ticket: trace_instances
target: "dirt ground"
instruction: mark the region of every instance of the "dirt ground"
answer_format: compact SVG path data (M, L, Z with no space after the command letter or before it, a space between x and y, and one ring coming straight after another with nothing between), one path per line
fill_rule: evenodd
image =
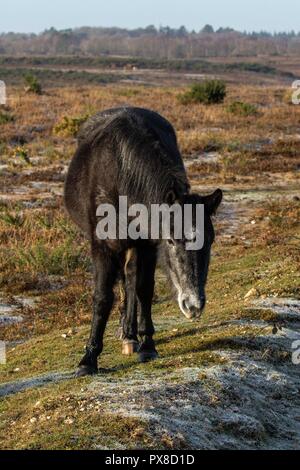
M9 89L8 105L0 109L0 337L7 345L7 363L0 366L0 447L4 449L122 449L126 448L193 449L297 449L300 445L300 381L297 349L300 343L300 278L299 274L300 248L300 136L299 129L300 107L291 104L289 98L290 87L279 79L271 83L257 80L245 86L231 76L228 80L228 94L224 104L209 106L180 104L178 97L186 83L164 82L159 86L125 83L111 85L52 88L40 96L25 93L21 87ZM224 190L224 200L215 218L216 236L207 290L208 303L203 319L194 323L187 321L179 311L163 271L158 268L153 310L159 359L148 364L139 364L135 356L121 356L121 345L115 336L118 320L118 300L115 305L106 334L104 351L100 360L101 372L95 377L75 379L73 373L82 353L88 332L91 313L92 277L88 244L67 217L62 204L63 183L69 161L75 148L75 133L81 122L96 110L127 104L152 108L167 117L174 124L193 190L204 194L219 187ZM228 109L230 103L237 100L255 105L257 111L249 116L232 114Z

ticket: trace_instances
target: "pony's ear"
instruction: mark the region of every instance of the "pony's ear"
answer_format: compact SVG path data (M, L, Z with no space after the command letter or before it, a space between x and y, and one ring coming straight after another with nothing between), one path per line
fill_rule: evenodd
M222 190L218 189L215 192L210 195L206 196L203 197L203 201L206 210L209 215L215 214L218 208L221 203L223 197L223 193Z

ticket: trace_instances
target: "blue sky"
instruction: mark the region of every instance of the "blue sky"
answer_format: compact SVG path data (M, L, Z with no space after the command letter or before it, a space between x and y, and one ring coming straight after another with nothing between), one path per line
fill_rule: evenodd
M206 23L212 24L214 27L225 26L233 27L239 30L266 30L270 31L287 30L300 30L300 0L85 0L81 1L75 0L0 0L0 32L16 31L21 32L39 32L52 26L59 29L82 26L118 26L132 28L152 24L156 26L167 25L174 27L184 25L189 29L199 30Z

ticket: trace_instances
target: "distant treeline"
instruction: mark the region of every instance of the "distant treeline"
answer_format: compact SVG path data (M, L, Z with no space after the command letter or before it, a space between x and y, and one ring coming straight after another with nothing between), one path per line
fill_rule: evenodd
M228 57L270 55L300 55L300 34L293 31L272 34L264 31L248 33L235 31L231 28L220 28L216 31L208 24L198 32L194 31L189 31L183 26L178 29L167 27L156 28L151 26L130 30L119 28L100 28L84 27L75 29L59 30L52 28L39 34L7 33L0 34L0 55L46 55L50 56L61 55L99 56L112 55L164 59L187 59L211 57Z

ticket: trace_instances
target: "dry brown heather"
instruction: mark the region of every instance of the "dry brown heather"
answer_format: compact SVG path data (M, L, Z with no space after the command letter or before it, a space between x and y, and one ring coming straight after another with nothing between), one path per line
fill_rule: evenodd
M55 371L73 370L80 357L89 326L91 311L91 274L88 245L64 212L61 195L65 172L75 147L74 133L82 117L110 107L132 105L150 108L166 116L174 125L192 184L196 190L204 192L220 187L224 189L224 203L216 220L217 236L208 285L208 306L200 323L190 324L184 320L171 296L163 274L158 271L154 310L160 359L145 366L138 365L135 357L123 358L114 333L118 319L118 302L109 326L101 365L110 369L107 380L119 380L126 393L126 382L137 376L144 383L159 381L188 367L199 367L206 398L211 407L222 406L221 388L205 378L211 367L228 363L233 352L251 358L266 367L289 363L291 354L289 343L264 342L264 337L280 319L272 309L260 310L251 304L251 300L272 297L299 298L300 235L299 230L300 202L299 178L300 166L300 107L286 103L286 88L279 86L230 86L225 104L212 106L180 104L176 97L183 88L112 86L88 86L51 89L40 96L25 94L21 88L9 89L9 104L3 111L15 120L0 125L0 304L17 306L14 315L22 315L23 323L0 324L1 338L11 342L8 352L8 363L0 369L0 382L7 382ZM162 430L145 418L127 417L117 410L113 415L107 397L97 401L90 391L96 379L89 378L80 380L67 380L7 396L1 405L0 431L3 448L81 448L103 446L181 448L193 446L188 431L179 436L166 426ZM235 100L257 105L257 114L248 117L231 114L227 108ZM261 436L240 437L241 447L261 447L272 431L266 427ZM24 298L36 300L34 306L24 305ZM194 422L203 420L197 415Z

